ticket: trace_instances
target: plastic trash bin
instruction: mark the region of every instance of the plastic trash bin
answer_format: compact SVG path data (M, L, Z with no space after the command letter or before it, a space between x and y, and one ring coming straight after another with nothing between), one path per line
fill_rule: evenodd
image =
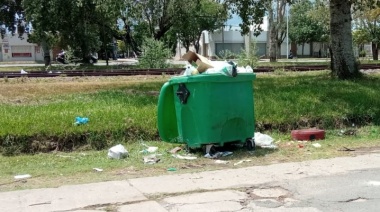
M168 142L185 143L191 148L203 147L201 145L216 144L222 146L226 143L233 142L247 142L248 149L252 149L255 143L251 139L254 134L254 114L253 81L256 76L254 73L240 73L235 77L230 77L220 74L204 74L174 77L164 84L161 89L158 102L158 112L157 114L159 134L162 140Z

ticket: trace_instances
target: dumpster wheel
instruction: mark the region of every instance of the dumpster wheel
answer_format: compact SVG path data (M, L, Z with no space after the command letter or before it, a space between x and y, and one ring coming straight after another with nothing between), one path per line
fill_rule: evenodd
M255 150L255 143L254 139L250 138L249 138L247 139L246 140L246 146L248 151L251 151Z

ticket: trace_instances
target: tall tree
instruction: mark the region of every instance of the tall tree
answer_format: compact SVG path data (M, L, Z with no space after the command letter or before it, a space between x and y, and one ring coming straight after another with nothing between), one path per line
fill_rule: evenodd
M340 79L349 79L358 77L360 74L354 57L352 43L352 35L351 31L352 27L352 13L351 9L363 10L363 5L370 4L380 7L380 1L376 0L324 0L329 4L330 18L330 24L331 46L330 50L331 62L332 76L337 77ZM271 0L226 0L225 3L237 13L242 17L242 33L244 34L248 33L250 24L251 25L263 24L263 17L265 13L265 3ZM286 2L293 2L289 0ZM299 0L292 0L295 1L301 1Z
M320 38L316 40L316 42L320 42L322 46L330 46L330 15L329 4L327 1L321 0L315 0L313 9L308 13L309 16L313 21L314 22L318 23L319 27L321 27L321 34ZM324 52L325 55L327 55L327 52Z
M266 8L268 12L268 21L270 38L269 43L270 41L270 61L272 62L276 62L277 58L281 56L281 46L286 36L286 20L285 22L286 8L287 0L271 0L266 4Z
M371 44L372 50L372 54L373 60L378 60L378 56L380 45L380 9L375 7L377 5L373 5L369 4L370 5L364 5L362 6L366 8L365 10L355 11L355 28L360 30L355 30L356 39L353 40L359 43L357 44L361 44L361 41L364 41L364 38L368 38L368 40Z
M99 50L100 46L109 43L112 39L112 34L116 29L116 19L121 12L114 13L112 9L118 8L120 5L111 0L68 0L64 1L56 0L29 0L22 2L26 12L27 19L31 21L35 30L32 37L34 41L46 46L46 49L51 49L51 43L47 41L49 36L59 37L62 47L69 46L74 50L75 57L83 58L84 62L89 62L89 53ZM50 55L45 51L45 65L50 62Z
M277 54L278 54L277 57L280 57L281 55L281 46L284 41L286 37L287 28L286 19L285 19L287 11L287 0L280 0L276 3L278 4L277 9L277 33L276 37L277 47L276 46Z
M200 46L200 38L204 30L213 31L222 27L227 18L227 12L224 7L215 0L203 0L188 2L181 0L174 0L174 2L172 10L173 14L176 14L176 18L174 21L173 29L186 49L186 51L189 51L190 45L194 45L196 52L199 52Z
M353 53L352 36L352 23L351 9L353 1L330 0L330 12L331 20L330 18L331 40L331 62L332 76L335 76L341 79L346 79L355 78L361 75L358 69L358 65Z
M256 36L260 34L263 30L261 27L265 15L268 15L269 28L269 32L270 36L269 43L270 61L274 62L277 60L278 46L282 46L281 45L285 37L285 31L286 31L284 18L285 14L286 3L292 3L293 0L229 0L225 0L225 5L240 16L243 22L240 25L242 34L248 34L252 26L253 31Z
M323 31L324 31L323 27L317 20L312 18L311 13L314 9L315 5L309 1L301 1L292 5L290 13L291 14L289 34L291 41L302 45L302 55L304 55L304 45L307 43L322 41Z
M0 34L2 38L5 36L7 30L9 30L12 34L13 35L15 34L17 29L19 29L18 33L21 38L23 34L25 29L25 20L22 18L23 14L22 0L0 0Z
M155 39L160 40L165 34L173 25L174 18L173 13L171 13L170 9L173 4L173 0L146 0L142 1L136 0L125 0L126 8L125 17L129 23L134 22L146 22L148 25L150 33Z
M353 32L353 40L354 44L356 44L359 51L359 57L362 57L362 53L360 52L364 51L364 44L372 42L371 41L371 36L366 29L355 29Z

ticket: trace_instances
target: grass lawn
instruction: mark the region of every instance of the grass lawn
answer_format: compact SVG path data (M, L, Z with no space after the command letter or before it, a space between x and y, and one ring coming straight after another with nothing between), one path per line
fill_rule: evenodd
M214 160L204 158L202 150L192 153L198 160L183 160L172 157L167 151L182 145L159 142L156 124L156 113L159 90L169 77L163 76L105 77L30 79L26 78L10 79L0 79L0 143L1 147L0 166L0 191L19 189L60 186L59 185L122 179L172 173L167 168L175 168L174 173L180 173L296 161L350 155L375 149L380 146L380 100L377 93L380 88L380 75L372 74L356 81L341 81L330 79L326 71L298 73L277 72L270 74L258 74L254 84L256 130L273 136L279 148L275 150L259 149L251 153L242 148L229 149L234 154L220 159L229 161L229 164L216 164ZM311 142L303 144L304 148L299 148L299 142L291 141L290 130L315 126L328 130L324 141L314 141L322 144L321 148L314 147ZM123 144L131 155L127 158L122 160L107 159L107 149L117 143ZM139 153L146 147L142 144L159 147L158 151L160 162L152 165L142 163L145 153ZM73 125L75 116L84 116L90 119L88 124L81 126ZM33 177L25 181L14 181L13 177L20 174L29 174ZM342 151L344 147L357 150L352 152ZM241 160L252 160L235 166ZM103 172L94 171L93 168L102 168Z

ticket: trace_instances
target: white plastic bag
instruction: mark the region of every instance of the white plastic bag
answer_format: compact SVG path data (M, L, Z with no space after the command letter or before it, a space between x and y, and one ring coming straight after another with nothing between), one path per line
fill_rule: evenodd
M109 158L120 159L124 158L128 156L128 152L123 145L119 144L118 145L111 147L108 151L108 156Z
M245 67L237 67L237 72L240 73L253 73L253 70L249 65Z
M251 66L247 65L245 69L246 69L247 73L253 73L254 72Z
M254 137L255 145L258 146L262 147L271 146L273 143L274 139L268 135L260 133L261 132L256 132L254 133Z
M236 77L237 71L236 63L235 63L232 61L212 61L211 63L213 67L214 68L209 68L204 72L207 74L215 74L220 73L227 76L232 77Z
M183 75L185 76L196 75L194 74L199 74L197 69L192 65L189 63L185 66L185 70Z

